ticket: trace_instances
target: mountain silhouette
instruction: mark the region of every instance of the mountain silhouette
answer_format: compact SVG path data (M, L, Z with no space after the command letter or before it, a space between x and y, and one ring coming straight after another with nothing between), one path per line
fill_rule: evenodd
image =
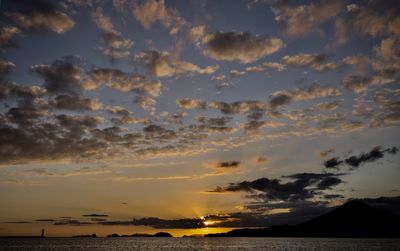
M348 202L337 208L325 214L294 226L286 225L273 226L268 228L248 229L237 229L226 233L205 235L208 237L339 237L370 238L374 237L381 238L400 237L400 216L386 210L372 207L360 201L354 200Z

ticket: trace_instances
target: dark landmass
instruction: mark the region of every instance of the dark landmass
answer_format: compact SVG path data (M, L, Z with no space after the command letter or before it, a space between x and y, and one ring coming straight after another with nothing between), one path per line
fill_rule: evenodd
M94 233L90 235L81 235L71 236L73 237L76 238L74 237L85 238L93 238L97 237L95 233Z
M325 214L311 220L295 225L280 225L267 228L249 229L238 229L230 231L226 233L214 234L209 234L205 237L327 237L350 238L400 238L400 216L386 210L372 207L358 200L354 200L348 202L337 208Z
M107 235L107 237L173 237L170 233L164 232L159 232L153 235L149 234L142 234L138 233L130 235L119 235L115 233L110 235Z
M192 235L184 235L181 237L186 238L197 238L205 236L201 234L194 234Z

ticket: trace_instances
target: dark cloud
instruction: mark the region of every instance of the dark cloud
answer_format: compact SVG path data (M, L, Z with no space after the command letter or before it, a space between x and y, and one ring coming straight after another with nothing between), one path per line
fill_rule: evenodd
M278 38L269 38L254 36L248 33L226 32L215 32L215 33L206 35L203 40L205 47L204 53L210 57L218 60L233 61L238 61L242 63L249 63L257 60L273 53L284 47L284 44L282 40Z
M65 225L78 226L82 226L96 224L92 222L90 222L77 220L67 219L63 219L65 220L60 220L54 223L54 225L60 226Z
M106 214L101 214L94 213L90 214L85 214L81 216L88 217L106 217L110 216Z
M167 139L174 138L176 135L176 133L172 130L167 129L158 125L152 124L143 128L143 132L144 131L147 138L158 139Z
M355 168L359 167L361 165L366 162L373 162L384 157L384 153L387 152L391 154L395 154L398 152L398 148L395 147L382 150L382 146L378 146L374 148L369 152L367 153L362 153L358 156L349 156L351 157L344 159L345 163Z
M317 83L315 83L310 86L305 88L289 90L278 91L270 95L269 105L273 109L283 105L286 105L292 102L300 101L304 101L327 97L336 97L342 95L342 92L338 88L334 87L325 87L321 86Z
M236 129L235 128L228 126L229 122L231 121L232 117L222 116L224 117L209 118L205 116L201 116L197 119L200 123L200 125L192 126L192 129L196 128L196 130L213 133L227 133L232 132Z
M340 194L325 194L323 197L328 200L339 199L345 198L344 197L344 196Z
M96 99L86 98L74 95L64 94L62 94L55 97L53 102L52 103L52 104L55 108L69 110L77 111L82 110L97 110L101 108L102 104Z
M117 69L109 68L96 68L89 70L85 69L85 63L78 56L68 56L57 60L50 65L36 65L31 67L31 71L44 79L44 85L49 93L65 94L76 95L85 90L95 90L105 85L110 88L125 92L133 91L139 94L148 94L151 96L156 96L160 95L161 87L161 83L158 81L149 81L145 76L137 74L129 74Z
M81 59L75 56L68 56L57 60L50 65L36 65L31 67L31 71L41 76L44 80L44 85L48 92L53 93L62 93L75 94L80 92L83 88L83 84L82 80L89 79L85 71L82 66L82 62Z
M219 109L222 113L226 114L230 114L241 113L259 111L266 110L267 106L265 103L258 101L248 100L250 101L239 101L230 103L224 102L215 101L209 104L209 106L215 109Z
M86 83L86 89L98 89L101 85L105 85L109 87L120 91L125 92L133 91L139 94L147 94L154 97L159 96L161 91L161 82L148 80L145 76L137 74L129 74L117 69L109 68L96 68L88 72L91 79L90 83Z
M332 158L324 162L324 166L327 168L338 168L340 165L345 164L353 168L357 168L365 163L370 162L374 162L382 158L383 158L385 153L394 154L398 153L398 149L397 147L393 147L384 149L383 150L381 146L376 146L368 152L366 153L362 153L359 155L353 155L341 161L338 157Z
M57 220L53 219L37 219L34 221L39 222L54 222Z
M154 217L150 217L148 218L144 218L134 219L130 221L113 221L99 222L99 224L104 225L121 225L130 226L128 225L137 226L147 226L158 229L193 229L200 228L204 227L203 220L201 219L174 219L170 220L162 219Z
M75 23L65 12L65 6L62 2L39 0L32 1L24 0L16 0L14 1L2 1L2 8L4 8L4 14L13 25L15 25L22 30L29 32L33 32L45 30L45 31L49 30L58 33L63 33L73 28Z
M327 168L336 168L344 162L342 161L337 158L332 158L328 160L327 159L324 163L324 166Z
M209 192L215 192L219 193L224 192L235 192L242 191L250 193L249 197L262 199L267 201L270 200L296 201L309 199L321 194L321 192L331 189L342 182L338 177L343 174L321 173L299 173L294 175L283 176L283 178L287 178L294 181L292 181L285 183L278 179L261 178L251 181L244 181L236 183L231 183L226 187L219 187Z
M239 166L240 165L240 161L226 161L222 162L218 162L217 165L218 168L234 168Z
M28 100L32 100L38 97L41 97L46 94L46 90L44 88L37 86L21 86L11 82L7 81L2 81L0 84L0 99L15 98L20 98Z

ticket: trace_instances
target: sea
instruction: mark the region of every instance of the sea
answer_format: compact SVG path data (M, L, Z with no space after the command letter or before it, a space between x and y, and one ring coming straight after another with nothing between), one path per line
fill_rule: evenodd
M71 250L75 251L84 250L145 250L149 251L158 250L189 251L199 250L220 251L232 251L247 250L256 251L260 250L267 251L283 250L287 251L292 250L335 250L339 251L350 250L368 250L400 251L400 239L359 239L319 238L258 238L254 237L248 238L231 237L227 238L191 238L148 238L133 238L125 237L123 238L0 238L0 250Z

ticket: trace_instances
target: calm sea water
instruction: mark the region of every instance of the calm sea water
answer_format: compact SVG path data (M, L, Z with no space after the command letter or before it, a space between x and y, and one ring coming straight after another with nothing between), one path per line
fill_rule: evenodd
M346 250L382 250L389 251L393 250L400 251L400 239L345 239L323 238L51 238L43 239L13 238L4 238L0 240L0 250L72 250L76 251L81 250L172 250L184 251L203 250L223 251L230 250L249 250L253 251L262 250L335 250L341 251Z

